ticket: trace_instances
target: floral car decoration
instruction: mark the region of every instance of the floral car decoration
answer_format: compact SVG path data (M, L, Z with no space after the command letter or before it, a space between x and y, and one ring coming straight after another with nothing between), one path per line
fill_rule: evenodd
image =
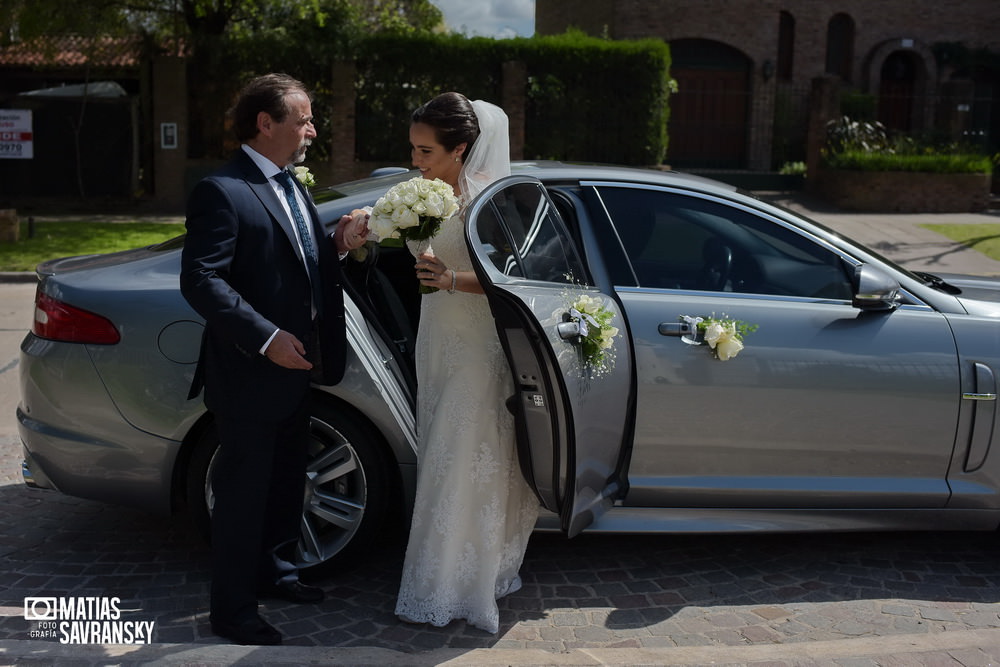
M600 299L587 295L581 295L571 303L568 313L570 320L576 322L579 328L579 339L584 365L591 376L603 375L613 368L615 359L614 344L620 329L612 325L615 316L612 311L604 307Z
M717 318L713 316L708 317L695 317L683 315L679 318L692 326L696 335L692 337L684 337L685 342L696 344L707 343L712 351L715 357L721 361L726 361L733 358L744 349L743 338L757 329L758 325L725 317Z

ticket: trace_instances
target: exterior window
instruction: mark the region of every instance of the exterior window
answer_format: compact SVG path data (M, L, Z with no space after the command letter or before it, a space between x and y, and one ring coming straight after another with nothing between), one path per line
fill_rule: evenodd
M635 282L641 287L794 296L827 299L850 300L852 291L845 264L838 255L808 238L769 219L737 207L696 197L664 191L606 186L599 188L599 194L611 218L632 268Z
M588 275L575 249L572 239L553 205L540 184L520 183L506 188L495 194L478 216L478 234L485 244L495 267L507 276L547 282L589 284Z
M834 16L828 24L827 37L826 72L837 75L847 83L851 80L855 27L854 22L848 15L840 13Z

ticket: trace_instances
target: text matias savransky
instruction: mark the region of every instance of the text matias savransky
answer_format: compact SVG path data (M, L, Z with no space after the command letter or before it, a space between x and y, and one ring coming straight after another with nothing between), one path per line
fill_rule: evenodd
M24 601L24 618L38 625L28 633L31 638L57 638L61 644L147 644L152 643L153 621L131 620L122 620L121 602L119 597L27 597Z

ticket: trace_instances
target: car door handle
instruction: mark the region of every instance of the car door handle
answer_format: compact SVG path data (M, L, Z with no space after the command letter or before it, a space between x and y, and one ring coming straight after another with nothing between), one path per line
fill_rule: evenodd
M578 342L582 334L580 323L579 321L571 320L558 323L556 326L558 335L561 339L573 342Z
M658 334L665 336L673 336L680 337L693 335L695 332L695 328L691 323L680 321L678 322L663 322L658 325Z

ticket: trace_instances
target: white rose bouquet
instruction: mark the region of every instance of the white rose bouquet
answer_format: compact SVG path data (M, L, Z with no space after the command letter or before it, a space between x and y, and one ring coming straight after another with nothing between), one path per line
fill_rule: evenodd
M427 179L417 177L395 185L378 200L372 210L368 226L382 245L402 246L404 240L428 240L437 233L442 222L456 213L459 207L452 186L439 179Z
M369 229L378 240L380 245L399 247L406 243L415 257L424 252L433 252L430 248L430 239L437 234L443 221L454 215L460 208L453 187L440 179L427 179L416 177L395 185L377 201L370 214ZM437 292L438 288L420 284L419 291L423 294Z
M620 330L613 326L614 313L604 307L600 299L586 295L581 295L571 305L569 311L570 319L579 323L580 333L580 343L584 362L593 376L599 376L610 370L614 364L614 341Z
M726 318L717 318L713 316L708 318L684 316L680 318L692 325L698 333L702 334L717 359L724 361L731 359L744 349L743 340L744 336L756 330L759 326L749 324L743 321Z

